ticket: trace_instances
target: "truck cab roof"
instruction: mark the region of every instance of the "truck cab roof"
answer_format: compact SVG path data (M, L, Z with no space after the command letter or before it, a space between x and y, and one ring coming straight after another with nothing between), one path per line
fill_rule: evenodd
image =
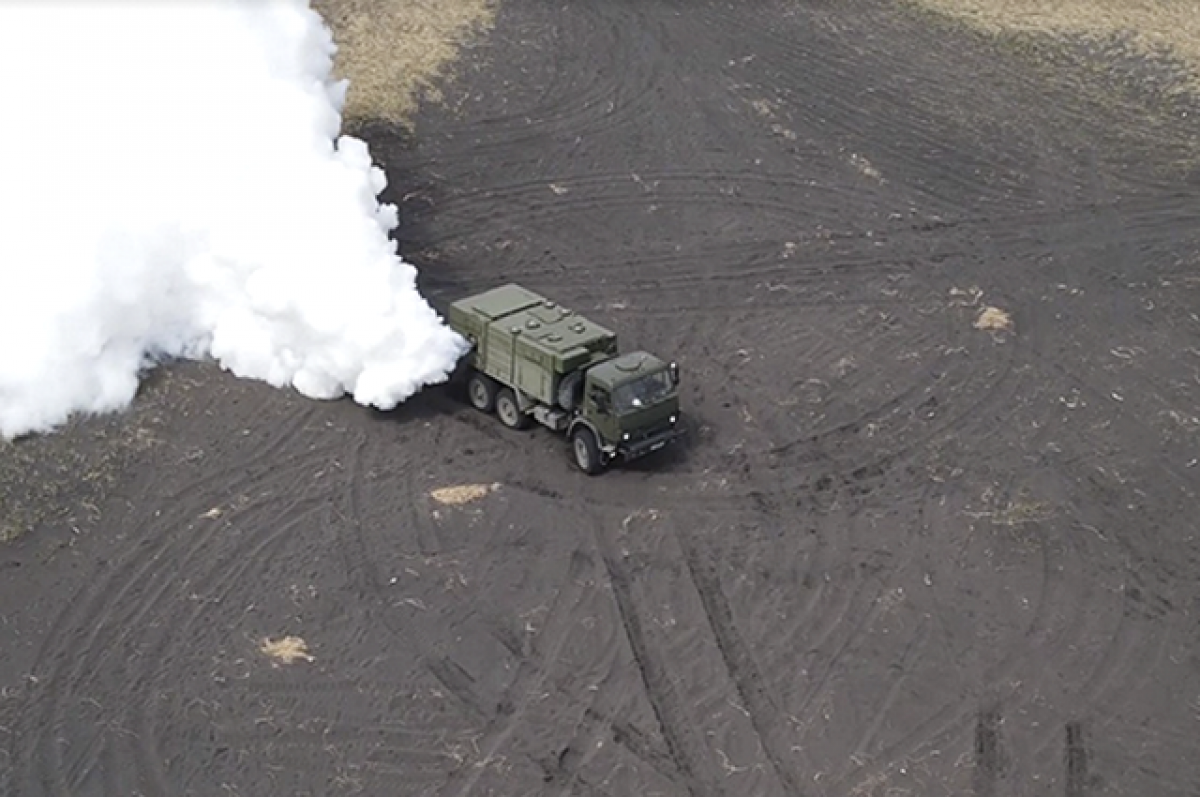
M592 367L589 371L590 377L599 384L612 388L638 378L646 374L660 371L668 367L667 363L649 352L641 351L632 351L604 361Z

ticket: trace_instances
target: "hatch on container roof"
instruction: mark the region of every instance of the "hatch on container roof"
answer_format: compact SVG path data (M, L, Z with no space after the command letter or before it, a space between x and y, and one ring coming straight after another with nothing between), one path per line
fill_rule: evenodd
M473 311L491 320L499 319L517 312L542 305L547 301L544 297L515 284L507 284L487 291L462 301L466 305Z

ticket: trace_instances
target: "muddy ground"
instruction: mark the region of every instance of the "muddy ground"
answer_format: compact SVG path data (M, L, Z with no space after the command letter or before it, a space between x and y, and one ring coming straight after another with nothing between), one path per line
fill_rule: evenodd
M379 123L364 130L402 208L401 247L436 302L512 279L545 292L681 363L691 438L680 450L590 479L570 469L563 441L546 431L511 433L464 406L451 388L431 388L392 413L310 401L195 364L157 371L128 415L84 422L21 450L77 479L22 516L29 532L0 550L0 790L4 795L764 795L1180 795L1200 792L1200 548L1196 528L1200 482L1200 203L1194 107L1159 85L1155 64L1128 62L1108 71L1104 48L987 38L902 5L871 1L504 0L487 35L463 53L439 104L422 106L409 129Z

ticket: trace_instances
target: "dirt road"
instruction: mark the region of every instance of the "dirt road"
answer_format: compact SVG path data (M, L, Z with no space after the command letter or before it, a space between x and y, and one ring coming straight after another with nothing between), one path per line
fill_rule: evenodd
M515 279L680 362L692 435L685 449L592 479L570 470L564 442L545 431L511 433L437 388L384 415L345 402L317 403L190 365L156 377L131 415L65 434L62 445L94 445L96 428L115 434L154 418L154 435L79 523L48 523L0 552L0 794L41 795L756 795L1180 795L1200 791L1200 544L1194 527L1200 478L1200 196L1193 108L1042 54L1005 46L889 2L506 1L435 104L417 112L411 132L379 125L366 129L401 211L400 245L437 301Z

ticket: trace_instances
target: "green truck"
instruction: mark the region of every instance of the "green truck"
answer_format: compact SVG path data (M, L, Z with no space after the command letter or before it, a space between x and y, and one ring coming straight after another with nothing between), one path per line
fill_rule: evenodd
M465 358L468 400L478 411L494 413L505 427L524 430L535 422L567 436L575 464L586 474L598 474L614 461L630 461L661 449L681 437L678 366L644 351L620 353L615 333L538 294L515 284L507 284L450 303L445 316L450 327L472 344Z

